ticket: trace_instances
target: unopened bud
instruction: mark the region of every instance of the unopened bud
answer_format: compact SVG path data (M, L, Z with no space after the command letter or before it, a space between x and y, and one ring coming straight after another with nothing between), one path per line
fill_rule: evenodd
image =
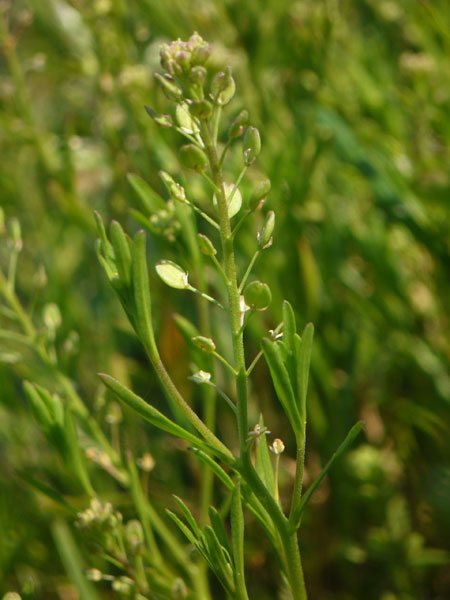
M192 338L192 340L193 344L204 352L211 353L215 352L216 347L214 341L210 338L202 336L196 336Z
M130 597L133 592L134 584L133 580L125 576L121 576L120 578L114 580L111 587L115 591L125 595Z
M216 255L217 254L217 250L216 249L211 241L206 235L200 233L197 235L200 249L203 254L207 256L212 257Z
M259 154L261 149L261 144L260 135L258 129L251 126L247 128L244 137L243 144L243 148L244 160L246 165L251 165Z
M102 581L103 577L103 575L101 571L95 568L86 571L86 577L89 581L98 582Z
M188 378L189 379L194 382L198 384L201 384L210 382L211 378L211 373L200 370Z
M254 281L248 285L245 289L244 294L245 301L247 305L254 309L259 310L263 310L267 309L270 304L272 299L272 295L270 289L268 285L259 281Z
M202 86L205 80L207 74L207 70L202 66L195 66L190 70L189 74L189 78L192 84L196 84L200 86Z
M45 325L50 331L54 331L61 325L62 321L61 313L58 306L54 303L49 303L45 305L43 312L43 320Z
M276 438L273 443L269 448L274 454L279 455L284 452L285 448L285 446L281 439L277 438Z
M249 115L248 111L244 109L237 115L230 125L228 131L228 137L230 140L242 135L244 131L244 127L247 125Z
M137 464L142 470L146 472L150 472L154 467L155 465L155 461L151 455L150 453L146 452L141 457L136 460Z
M188 144L181 147L179 153L180 160L183 165L187 168L192 169L196 171L203 171L207 166L208 160L205 154L201 149L196 146L192 144Z
M141 523L137 520L131 520L126 523L125 529L125 535L128 545L133 553L136 553L143 546L144 542L144 536L143 529Z
M251 211L255 211L260 205L262 201L266 198L271 188L271 183L269 179L263 179L258 182L254 188L249 199L248 203L248 207Z
M274 211L268 211L265 221L261 230L257 236L257 240L259 249L263 249L267 248L271 245L273 240L272 235L274 229L275 223L275 215Z

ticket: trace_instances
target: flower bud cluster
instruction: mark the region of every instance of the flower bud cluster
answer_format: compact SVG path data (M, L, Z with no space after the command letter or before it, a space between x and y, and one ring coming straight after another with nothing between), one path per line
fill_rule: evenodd
M103 503L97 498L92 498L90 505L85 511L78 513L77 518L76 525L81 528L88 528L99 527L106 530L113 529L122 522L122 516L120 512L114 510L112 504L108 502Z
M160 51L161 65L171 76L178 76L183 74L187 74L195 67L201 66L205 63L209 56L211 49L210 45L196 32L186 42L179 39L168 44L162 45Z

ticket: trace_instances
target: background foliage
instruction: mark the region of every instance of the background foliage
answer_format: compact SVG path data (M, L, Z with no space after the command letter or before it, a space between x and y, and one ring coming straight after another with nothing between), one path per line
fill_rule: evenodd
M448 539L450 531L449 422L450 376L449 364L450 170L450 5L447 1L386 0L214 1L16 0L1 3L0 122L2 157L0 168L1 203L8 222L16 216L22 224L23 245L18 270L18 293L44 337L50 335L49 303L57 304L63 320L54 333L60 369L71 378L108 435L116 436L136 457L149 450L156 462L149 483L155 507L174 506L168 490L195 502L199 471L194 459L179 452L177 443L125 412L119 428L111 415L116 408L97 381L97 371L112 372L162 409L165 402L96 260L93 210L120 221L130 232L140 227L128 210L138 207L138 198L125 177L133 171L164 194L157 172L163 168L183 180L174 149L179 140L147 117L144 103L166 113L166 102L151 74L159 68L159 44L197 31L213 44L214 67L231 64L239 92L232 105L235 113L245 106L261 132L263 147L258 168L273 181L268 206L278 214L274 246L256 267L257 277L270 284L274 300L264 319L252 325L255 333L277 325L283 297L295 305L300 330L311 319L315 324L306 478L314 477L358 417L366 420L366 433L332 471L313 498L301 531L304 565L311 599L442 599L450 596ZM57 390L57 383L33 353L24 353L7 337L0 338L0 593L21 589L25 598L73 598L58 537L61 509L31 487L30 477L60 491L82 510L86 500L36 426L20 384L24 376ZM183 295L168 292L153 276L156 320L163 357L178 384L195 403L195 391L185 379L192 356L172 320L173 313L193 311ZM255 597L270 599L276 570L268 548L261 547L257 526L251 523L247 563ZM259 365L250 418L257 422L259 401L271 432L282 438L285 427L264 365ZM91 464L95 486L127 516L131 502L113 477ZM174 245L162 234L151 237L150 263L169 256ZM254 231L249 228L242 237L239 260L245 265L252 250ZM5 270L12 244L10 230L3 231L0 259ZM290 486L289 439L283 439L288 449L282 460L281 485ZM227 412L219 418L221 433L227 439ZM1 330L14 329L7 315L2 316ZM89 551L82 546L83 561L89 567ZM248 353L257 353L250 336Z

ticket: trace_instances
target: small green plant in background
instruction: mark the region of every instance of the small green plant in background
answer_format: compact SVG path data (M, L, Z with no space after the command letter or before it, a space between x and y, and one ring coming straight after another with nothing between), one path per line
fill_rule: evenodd
M183 166L204 180L208 192L201 203L167 173L160 173L169 195L169 207L141 180L132 176L131 181L148 213L134 213L150 231L163 210L181 221L188 259L180 257L186 268L170 260L162 260L154 266L161 280L170 287L198 295L202 328L191 337L192 344L206 355L205 362L210 368L197 370L190 378L204 388L203 409L200 417L185 400L165 368L156 345L151 306L151 287L156 284L149 274L146 255L146 233L140 230L132 241L117 222L112 223L108 235L99 216L97 222L100 237L98 247L99 258L135 331L142 343L178 420L171 420L110 375L100 374L102 381L120 400L154 425L187 441L205 469L200 496L208 501L212 498L212 481L208 471L212 472L229 498L220 511L204 502L198 523L182 499L175 498L181 513L166 511L221 583L228 596L240 600L249 598L245 578L244 541L244 513L248 510L258 521L269 539L281 571L294 599L307 598L297 536L304 509L311 495L334 461L361 430L361 422L355 425L314 483L303 493L302 488L306 433L306 402L313 329L311 323L298 335L292 306L284 301L280 325L261 340L261 351L251 360L246 359L244 344L245 328L254 314L270 306L272 292L266 283L250 280L253 264L272 244L275 221L274 211L268 211L254 239L254 254L243 274L237 270L234 247L242 222L260 212L271 185L265 178L257 183L245 202L239 186L261 151L259 130L248 124L248 113L244 109L224 127L222 123L222 112L234 96L235 84L230 67L210 78L205 66L211 47L196 33L186 42L178 40L161 48L161 63L165 72L157 75L165 94L175 105L174 116L147 111L161 127L174 128L189 142L179 148L179 157ZM254 365L263 356L267 362L278 399L289 420L296 443L296 470L291 499L283 508L278 493L278 464L285 445L277 438L269 448L266 437L270 432L262 422L250 428L248 420L248 385ZM235 419L238 444L236 453L217 436L214 417L216 401L225 402ZM211 321L226 317L233 358L225 356L226 341L213 337ZM231 398L216 384L214 373L222 368L235 383L235 393ZM234 164L240 155L240 173L234 178L227 170L227 158L232 152ZM187 333L197 326L179 318L180 327ZM195 592L197 598L208 598L206 588ZM207 263L215 272L205 277ZM225 532L229 514L230 537ZM275 455L274 466L268 449Z

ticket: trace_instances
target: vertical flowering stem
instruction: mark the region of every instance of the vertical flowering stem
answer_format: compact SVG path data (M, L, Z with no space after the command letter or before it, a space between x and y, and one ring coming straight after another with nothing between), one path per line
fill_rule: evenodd
M296 533L292 534L288 527L288 521L254 469L246 442L248 430L247 395L247 377L245 361L243 334L241 326L240 301L240 293L237 280L233 238L223 177L215 142L206 122L201 123L201 135L205 148L214 184L219 191L216 195L222 248L224 269L227 279L228 309L232 337L236 374L237 408L237 421L240 450L240 463L241 471L247 483L269 513L280 534L287 565L287 573L291 588L293 600L306 600L307 597Z

